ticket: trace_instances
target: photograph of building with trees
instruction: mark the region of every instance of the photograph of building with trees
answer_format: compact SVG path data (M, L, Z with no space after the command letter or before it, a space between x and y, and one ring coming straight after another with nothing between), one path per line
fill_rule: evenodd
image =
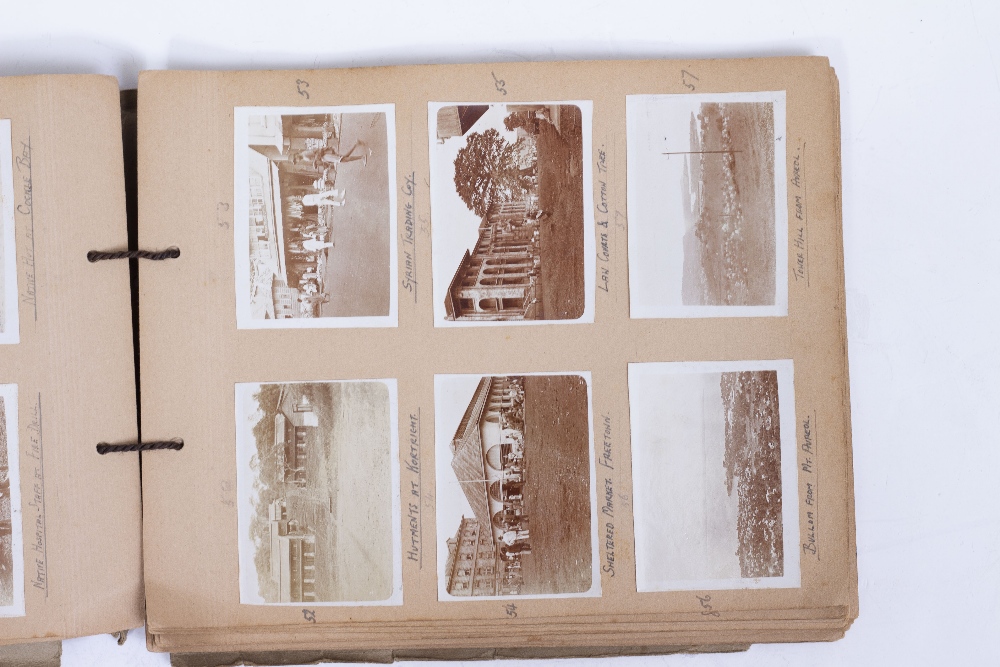
M293 326L292 320L317 320L305 326L395 326L395 274L394 145L392 105L384 105L375 111L350 111L356 107L334 107L323 113L283 113L281 109L237 108L238 140L244 141L242 160L237 163L237 243L245 246L248 260L240 271L242 296L239 300L241 326Z
M580 104L530 104L432 105L432 221L436 322L511 322L541 320L579 321L587 315L587 290L593 287L587 276L586 244L593 241L589 183L585 183L586 162L585 141L589 143L590 107Z
M17 452L18 438L16 417L17 409L17 385L0 385L0 616L19 616L24 614L23 549L20 521L20 504L18 458Z
M725 308L767 308L784 307L787 297L787 210L784 181L784 98L773 93L699 96L688 95L630 96L629 172L630 250L638 265L633 275L639 285L634 299L667 306L722 307L717 314L725 314ZM662 285L645 286L647 280L661 281ZM642 266L647 262L660 263L652 268Z
M797 547L786 540L785 509L796 511L795 461L787 461L792 479L782 481L783 455L795 459L794 434L787 435L792 445L783 451L778 382L790 382L790 370L785 367L768 369L753 368L698 372L694 364L632 364L629 368L635 498L637 575L641 591L692 588L798 586ZM792 521L791 532L797 536L797 522Z
M521 596L560 596L593 594L598 580L594 572L591 471L592 449L587 378L579 375L528 375L520 376L438 376L436 396L438 483L439 599Z
M399 538L398 446L394 415L395 383L390 381L360 381L352 382L249 383L237 385L237 443L241 580L241 602L253 604L280 603L385 603L397 596L401 574Z

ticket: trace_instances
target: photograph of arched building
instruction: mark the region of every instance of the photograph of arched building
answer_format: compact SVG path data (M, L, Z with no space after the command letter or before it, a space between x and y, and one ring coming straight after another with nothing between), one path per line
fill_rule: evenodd
M594 276L593 257L594 231L590 169L591 103L585 102L560 103L463 105L430 104L432 129L431 164L432 257L436 326L544 321L588 322L593 320Z
M588 377L580 374L477 376L436 376L436 412L438 476L437 497L440 555L439 599L478 597L591 595L600 587L594 570L592 456Z

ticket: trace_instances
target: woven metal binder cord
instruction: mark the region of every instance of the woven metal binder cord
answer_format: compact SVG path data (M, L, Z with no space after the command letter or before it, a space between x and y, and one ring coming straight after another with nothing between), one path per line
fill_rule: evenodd
M176 258L180 256L180 249L176 247L171 247L162 251L133 250L119 251L102 251L92 250L87 253L87 258L91 263L104 260L125 259L137 259L162 260Z
M165 441L156 441L137 443L114 444L104 443L99 443L96 447L98 454L103 454L119 452L130 452L156 450L179 450L183 448L184 444L183 439L176 439Z

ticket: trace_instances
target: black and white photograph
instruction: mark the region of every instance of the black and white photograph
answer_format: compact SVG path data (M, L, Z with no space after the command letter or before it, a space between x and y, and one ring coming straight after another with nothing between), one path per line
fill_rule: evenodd
M437 487L438 599L444 601L483 599L601 596L596 530L593 439L589 373L478 376L474 375L439 375L435 377L435 447Z
M353 606L402 604L402 568L396 380L331 381L327 382L243 383L236 385L240 591L242 604L328 605Z
M788 248L788 208L785 175L785 93L779 92L627 96L628 229L630 310L633 318L786 316L787 312Z
M22 533L18 439L18 396L17 385L5 384L0 386L0 617L25 616L23 543Z
M0 119L0 344L14 344L19 342L17 271L15 223L15 213L11 135L11 127L9 119Z
M643 363L629 364L629 386L637 588L638 592L762 588L792 588L800 586L796 432L792 361Z
M592 101L502 104L429 103L434 326L505 325L576 322L593 323L596 271L591 163Z
M337 107L236 107L235 112L235 236L237 320L238 328L397 327L397 259L394 108L393 104Z

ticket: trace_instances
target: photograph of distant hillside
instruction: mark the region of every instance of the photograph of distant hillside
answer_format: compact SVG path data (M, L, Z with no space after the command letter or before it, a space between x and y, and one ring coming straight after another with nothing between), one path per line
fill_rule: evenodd
M769 92L719 95L676 95L632 96L628 97L630 286L633 317L744 316L784 315L787 311L787 206L784 177L784 94Z
M637 584L639 591L745 588L794 587L799 585L797 470L791 361L759 362L657 363L629 365L629 382L634 478Z

